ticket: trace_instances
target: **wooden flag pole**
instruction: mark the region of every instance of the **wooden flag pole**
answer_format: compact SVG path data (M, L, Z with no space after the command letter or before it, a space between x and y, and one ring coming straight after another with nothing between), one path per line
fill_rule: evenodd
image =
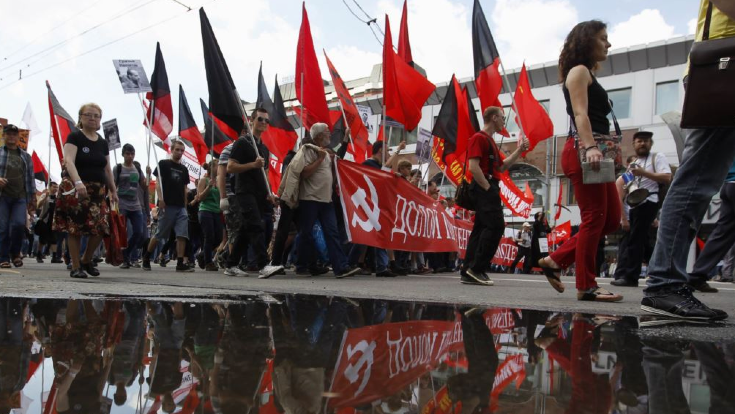
M235 88L234 92L238 101L238 108L240 109L241 115L243 119L246 124L250 125L250 124L244 110L240 96L237 90ZM266 184L269 196L273 195L268 177L264 169L261 168L261 171ZM255 141L256 139L252 127L250 127L251 133L253 139L251 143L258 157L262 157L259 151ZM264 160L270 167L270 159Z
M51 179L51 149L52 131L49 131L48 152L48 166L47 189L49 188Z
M385 98L383 98L383 111L381 115L382 124L381 126L383 134L383 146L385 147L387 140L385 128L386 114ZM381 151L382 163L380 164L385 164L385 148L382 148Z
M142 96L142 94L138 94L144 114L144 117L148 131L148 146L149 150L148 157L148 164L150 167L150 151L154 152L153 153L157 169L159 166L159 162L155 148L156 147L152 147L152 126L153 116L155 109L155 100L151 101L150 114L150 118L145 112L145 108ZM161 176L159 172L158 184L161 188L161 192L163 193L162 174Z

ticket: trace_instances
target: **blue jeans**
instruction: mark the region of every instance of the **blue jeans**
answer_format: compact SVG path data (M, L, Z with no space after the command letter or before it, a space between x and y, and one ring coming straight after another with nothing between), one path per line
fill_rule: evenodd
M27 203L25 198L19 199L0 196L0 262L6 262L10 261L10 254L14 257L19 256L25 234Z
M145 231L146 223L142 211L135 211L121 210L120 213L125 216L128 222L128 248L124 249L123 252L124 261L128 263L131 262L131 254L141 247L140 246L145 237Z
M720 189L735 158L735 128L719 128L717 129L700 129L692 130L686 140L681 162L662 206L656 244L648 268L649 278L644 292L648 295L676 290L689 282L686 269L689 250L712 198Z
M339 275L343 273L348 269L346 256L341 245L335 215L335 211L331 202L327 203L307 200L301 200L299 206L299 218L300 232L298 250L300 252L310 251L314 243L312 230L317 219L319 220L322 226L330 260L335 274ZM303 261L304 257L300 257L298 261Z
M373 248L374 252L375 268L375 272L378 273L385 271L387 269L389 258L386 250L379 248ZM349 265L355 265L359 263L360 258L367 250L369 246L363 245L354 244L350 250L349 259Z
M217 248L222 240L222 222L220 217L220 213L216 213L205 211L199 211L199 220L201 227L203 238L203 243L202 250L204 258L204 263L208 264L212 262L213 251Z

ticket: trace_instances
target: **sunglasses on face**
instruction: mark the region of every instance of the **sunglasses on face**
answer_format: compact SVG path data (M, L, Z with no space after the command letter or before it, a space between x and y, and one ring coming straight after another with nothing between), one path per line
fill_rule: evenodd
M258 117L256 118L258 122L263 122L267 124L270 124L270 120L268 118Z

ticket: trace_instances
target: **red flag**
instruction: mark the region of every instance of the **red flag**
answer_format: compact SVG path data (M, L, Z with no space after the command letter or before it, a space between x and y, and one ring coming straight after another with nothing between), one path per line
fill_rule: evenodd
M383 51L383 95L385 111L385 115L404 125L407 131L411 131L416 128L421 118L421 112L423 105L436 88L431 82L401 59L397 58L392 46L392 38L387 14L385 20L385 35Z
M500 61L499 54L482 9L479 0L475 0L474 5L472 19L472 31L473 51L475 78L477 93L481 103L481 113L489 106L503 107L498 97L502 89L502 79L499 71ZM505 129L500 133L505 136L510 136Z
M324 85L315 51L305 4L302 2L302 20L297 48L295 79L296 96L303 108L304 127L308 129L315 123L322 122L331 126L329 112L326 100Z
M275 101L272 101L268 93L262 73L262 66L259 72L258 89L258 97L256 103L256 107L262 107L268 112L270 123L268 128L261 135L261 139L268 149L270 153L275 155L278 159L283 159L288 152L294 148L298 136L293 127L288 120L279 87L276 79L274 90L274 95Z
M147 120L151 120L151 107L154 111L151 126L151 132L160 138L164 143L164 149L170 145L169 135L173 129L173 114L170 90L165 64L162 55L160 47L160 43L157 43L156 51L155 64L150 83L152 91L147 93L146 97L151 103L147 112Z
M397 55L402 59L408 64L413 67L413 61L410 44L408 31L407 20L407 0L404 0L403 10L402 15L398 40Z
M232 140L238 139L240 132L248 128L243 117L243 107L225 60L214 34L210 23L203 8L200 8L200 19L204 59L209 96L209 106L214 119L220 124L220 130ZM215 149L217 144L215 141Z
M48 173L44 165L38 156L35 150L32 153L32 159L33 163L34 175L35 179L40 181L47 182L48 180Z
M361 118L358 110L344 82L328 57L324 51L326 60L333 83L346 119L350 129L351 141L348 151L353 154L356 162L360 163L365 160L365 154L368 148L368 132Z
M545 109L535 98L532 93L525 64L524 63L519 78L515 94L515 101L517 112L516 120L517 124L522 126L523 132L528 139L530 143L529 149L522 154L524 155L533 150L537 144L553 135L553 124ZM517 120L520 116L520 122Z
M562 207L563 184L560 181L559 192L558 197L556 205L557 208L555 216L555 221L558 221L561 215Z
M526 185L524 193L527 199L533 200L535 197L532 191L528 182L526 182Z
M551 234L549 234L549 243L552 245L556 245L561 243L565 241L571 237L571 221L567 221L563 223L556 225L553 230Z
M188 142L190 147L193 147L197 155L197 160L200 166L206 163L206 156L209 150L195 122L183 89L181 85L179 85L179 118L178 133L180 137Z
M45 82L48 90L48 99L52 133L60 164L63 165L63 147L69 134L78 130L76 124L71 116L60 104L52 90L48 81Z

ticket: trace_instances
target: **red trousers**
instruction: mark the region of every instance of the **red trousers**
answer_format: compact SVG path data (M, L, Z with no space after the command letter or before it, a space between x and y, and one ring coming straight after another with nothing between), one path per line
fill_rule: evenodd
M614 182L601 184L583 184L581 165L578 158L573 139L567 139L562 155L561 163L563 171L572 183L575 195L581 214L581 222L578 233L565 242L554 252L550 256L553 261L565 269L576 262L576 289L581 290L586 290L597 287L596 278L596 258L599 241L602 237L617 230L621 220L621 209L618 192Z

